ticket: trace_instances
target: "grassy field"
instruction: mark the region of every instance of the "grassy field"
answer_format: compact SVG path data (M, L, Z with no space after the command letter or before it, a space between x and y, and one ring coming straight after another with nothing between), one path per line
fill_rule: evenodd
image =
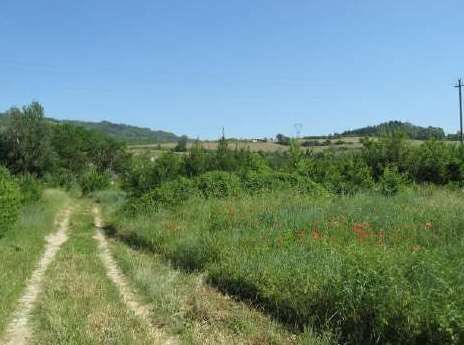
M309 332L296 334L287 330L281 325L267 316L243 303L234 300L213 289L206 284L204 275L200 273L187 273L172 267L161 257L145 251L132 249L120 241L113 241L112 250L118 263L123 271L145 299L145 302L152 306L152 312L151 316L154 323L168 329L179 337L182 344L197 345L210 344L221 345L254 345L277 344L288 345L293 344L322 345L331 343L329 335L317 336Z
M227 293L252 303L296 331L308 327L321 331L329 329L337 335L341 341L353 344L461 344L464 340L464 276L462 272L464 243L462 239L464 206L460 192L425 187L406 191L394 197L385 197L374 193L345 197L329 197L319 198L291 195L287 193L222 200L192 201L177 209L131 219L115 215L113 220L119 238L159 255L186 271L203 271L209 283Z
M229 146L234 149L235 147L248 149L253 152L284 152L288 150L289 146L281 145L274 142L263 142L241 141L230 141ZM155 158L164 151L174 149L177 143L162 143L164 144L134 145L129 145L129 151L135 154L152 154ZM312 150L316 152L332 147L339 148L360 148L360 137L348 137L341 139L346 143L342 145L335 145L337 139L330 140L332 145L311 147ZM207 150L216 150L218 146L218 141L203 141L202 146ZM191 142L187 144L187 148L191 148L193 144ZM318 139L319 142L324 142L326 140ZM303 142L306 140L302 139L299 141Z
M23 209L20 219L16 226L10 231L6 233L0 241L0 335L4 329L29 278L38 260L42 253L45 243L44 237L55 230L55 218L59 210L61 210L69 200L65 193L55 190L46 190L42 200Z

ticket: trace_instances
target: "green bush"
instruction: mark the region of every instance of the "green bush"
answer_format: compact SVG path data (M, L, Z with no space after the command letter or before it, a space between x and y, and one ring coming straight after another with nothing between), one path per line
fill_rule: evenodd
M21 199L20 189L18 185L14 179L6 168L0 167L0 236L6 232L14 225L18 218L19 214Z
M319 195L328 193L327 192L324 187L307 177L289 173L281 172L263 172L261 173L253 171L249 171L241 177L242 189L248 193L253 194L264 192L270 192L288 189L293 190L299 193Z
M132 197L140 197L148 192L149 192L166 182L181 176L184 169L183 164L183 157L171 152L166 152L155 160L148 156L134 157L131 162L127 170L122 176L122 188Z
M92 192L101 190L105 189L109 187L111 183L111 178L109 174L105 172L101 172L97 171L94 167L88 169L80 176L79 183L83 194L86 195Z
M151 194L152 198L158 201L161 205L168 206L176 206L182 203L192 197L199 194L195 184L192 180L182 177L180 177L175 180L167 182L163 184L159 187L154 190Z
M21 193L21 200L22 204L28 204L39 200L41 197L43 191L43 187L40 181L32 175L28 174L24 174L17 177L17 181L19 185Z
M387 196L391 196L396 194L400 191L401 187L405 184L406 180L404 176L397 171L399 170L395 167L391 167L387 166L384 170L383 174L379 181L379 186L381 193Z
M47 185L52 187L56 187L63 188L67 190L70 190L78 185L78 180L76 174L68 169L62 168L57 170L50 174L45 175L44 180Z
M178 206L192 197L199 194L194 182L190 179L180 177L175 180L167 182L138 198L134 198L128 201L133 204L129 208L134 213L147 213L159 210L160 207L171 207Z
M232 196L239 194L241 190L241 186L239 177L235 174L222 171L212 171L199 176L196 180L198 189L203 197L208 198L221 198L225 197Z

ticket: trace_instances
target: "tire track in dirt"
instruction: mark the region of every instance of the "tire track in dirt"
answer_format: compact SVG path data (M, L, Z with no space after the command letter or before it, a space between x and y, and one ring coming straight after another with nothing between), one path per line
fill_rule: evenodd
M54 233L49 235L45 238L46 242L45 251L38 263L37 267L33 272L31 277L27 284L24 292L20 300L12 320L7 327L5 332L5 336L0 340L0 344L7 345L27 345L32 336L29 321L31 312L40 293L42 287L42 283L46 270L55 257L60 248L68 239L67 233L69 226L69 220L71 213L71 209L67 208L60 213L55 222L59 229Z
M122 299L127 306L147 327L152 336L162 344L167 345L176 345L179 343L176 338L168 336L161 330L155 326L150 321L150 306L142 304L130 287L127 279L119 269L111 254L108 243L103 231L103 222L101 217L99 208L95 206L93 209L94 217L95 221L96 233L94 237L98 243L101 259L106 269L107 275L109 278L118 289Z

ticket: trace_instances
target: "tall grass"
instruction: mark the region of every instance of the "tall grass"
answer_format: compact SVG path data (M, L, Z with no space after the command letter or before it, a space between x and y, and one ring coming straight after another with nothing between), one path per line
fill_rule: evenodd
M353 344L460 344L464 342L464 292L463 257L464 206L460 193L442 189L424 187L405 191L391 198L372 193L341 197L319 197L280 193L257 196L244 196L222 200L192 200L177 209L162 211L154 215L135 218L125 218L115 213L114 222L122 238L155 251L186 270L205 270L210 282L224 291L251 301L292 327L301 328L331 329L339 335L340 340Z

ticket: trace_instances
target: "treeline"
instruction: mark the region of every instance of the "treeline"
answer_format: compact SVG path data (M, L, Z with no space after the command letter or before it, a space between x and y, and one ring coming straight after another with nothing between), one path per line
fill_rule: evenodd
M87 129L67 123L53 123L45 118L43 107L39 103L35 102L21 108L12 108L3 115L0 127L0 234L8 229L13 225L21 206L39 199L44 185L55 186L69 188L77 187L85 193L97 189L105 188L110 184L111 176L123 171L123 165L129 161L123 144L97 131Z
M401 132L412 139L424 140L433 139L445 139L445 133L443 129L438 127L425 127L417 126L407 122L395 121L389 121L378 125L365 127L353 130L346 131L341 134L343 136L382 136L394 133Z
M394 133L375 140L366 138L362 142L362 149L354 151L342 151L328 150L318 153L302 149L296 141L291 141L288 152L254 153L246 149L230 148L225 138L221 140L218 150L214 152L205 150L198 142L184 156L170 152L166 153L156 160L151 161L145 157L134 157L126 170L121 176L122 186L137 207L150 204L156 209L160 204L172 205L181 202L194 194L206 197L220 197L234 195L241 193L256 193L281 189L290 189L303 193L320 193L324 191L337 194L351 194L364 190L376 190L386 195L392 195L408 184L417 183L424 183L461 185L464 178L464 149L460 146L436 140L429 140L420 145L410 144L402 133Z
M97 131L65 123L51 123L45 117L43 108L39 103L35 102L21 108L12 108L6 112L6 120L0 131L0 163L6 167L14 174L29 174L39 178L48 178L64 173L78 176L88 169L93 168L100 172L118 171L122 164L127 158L124 144Z

